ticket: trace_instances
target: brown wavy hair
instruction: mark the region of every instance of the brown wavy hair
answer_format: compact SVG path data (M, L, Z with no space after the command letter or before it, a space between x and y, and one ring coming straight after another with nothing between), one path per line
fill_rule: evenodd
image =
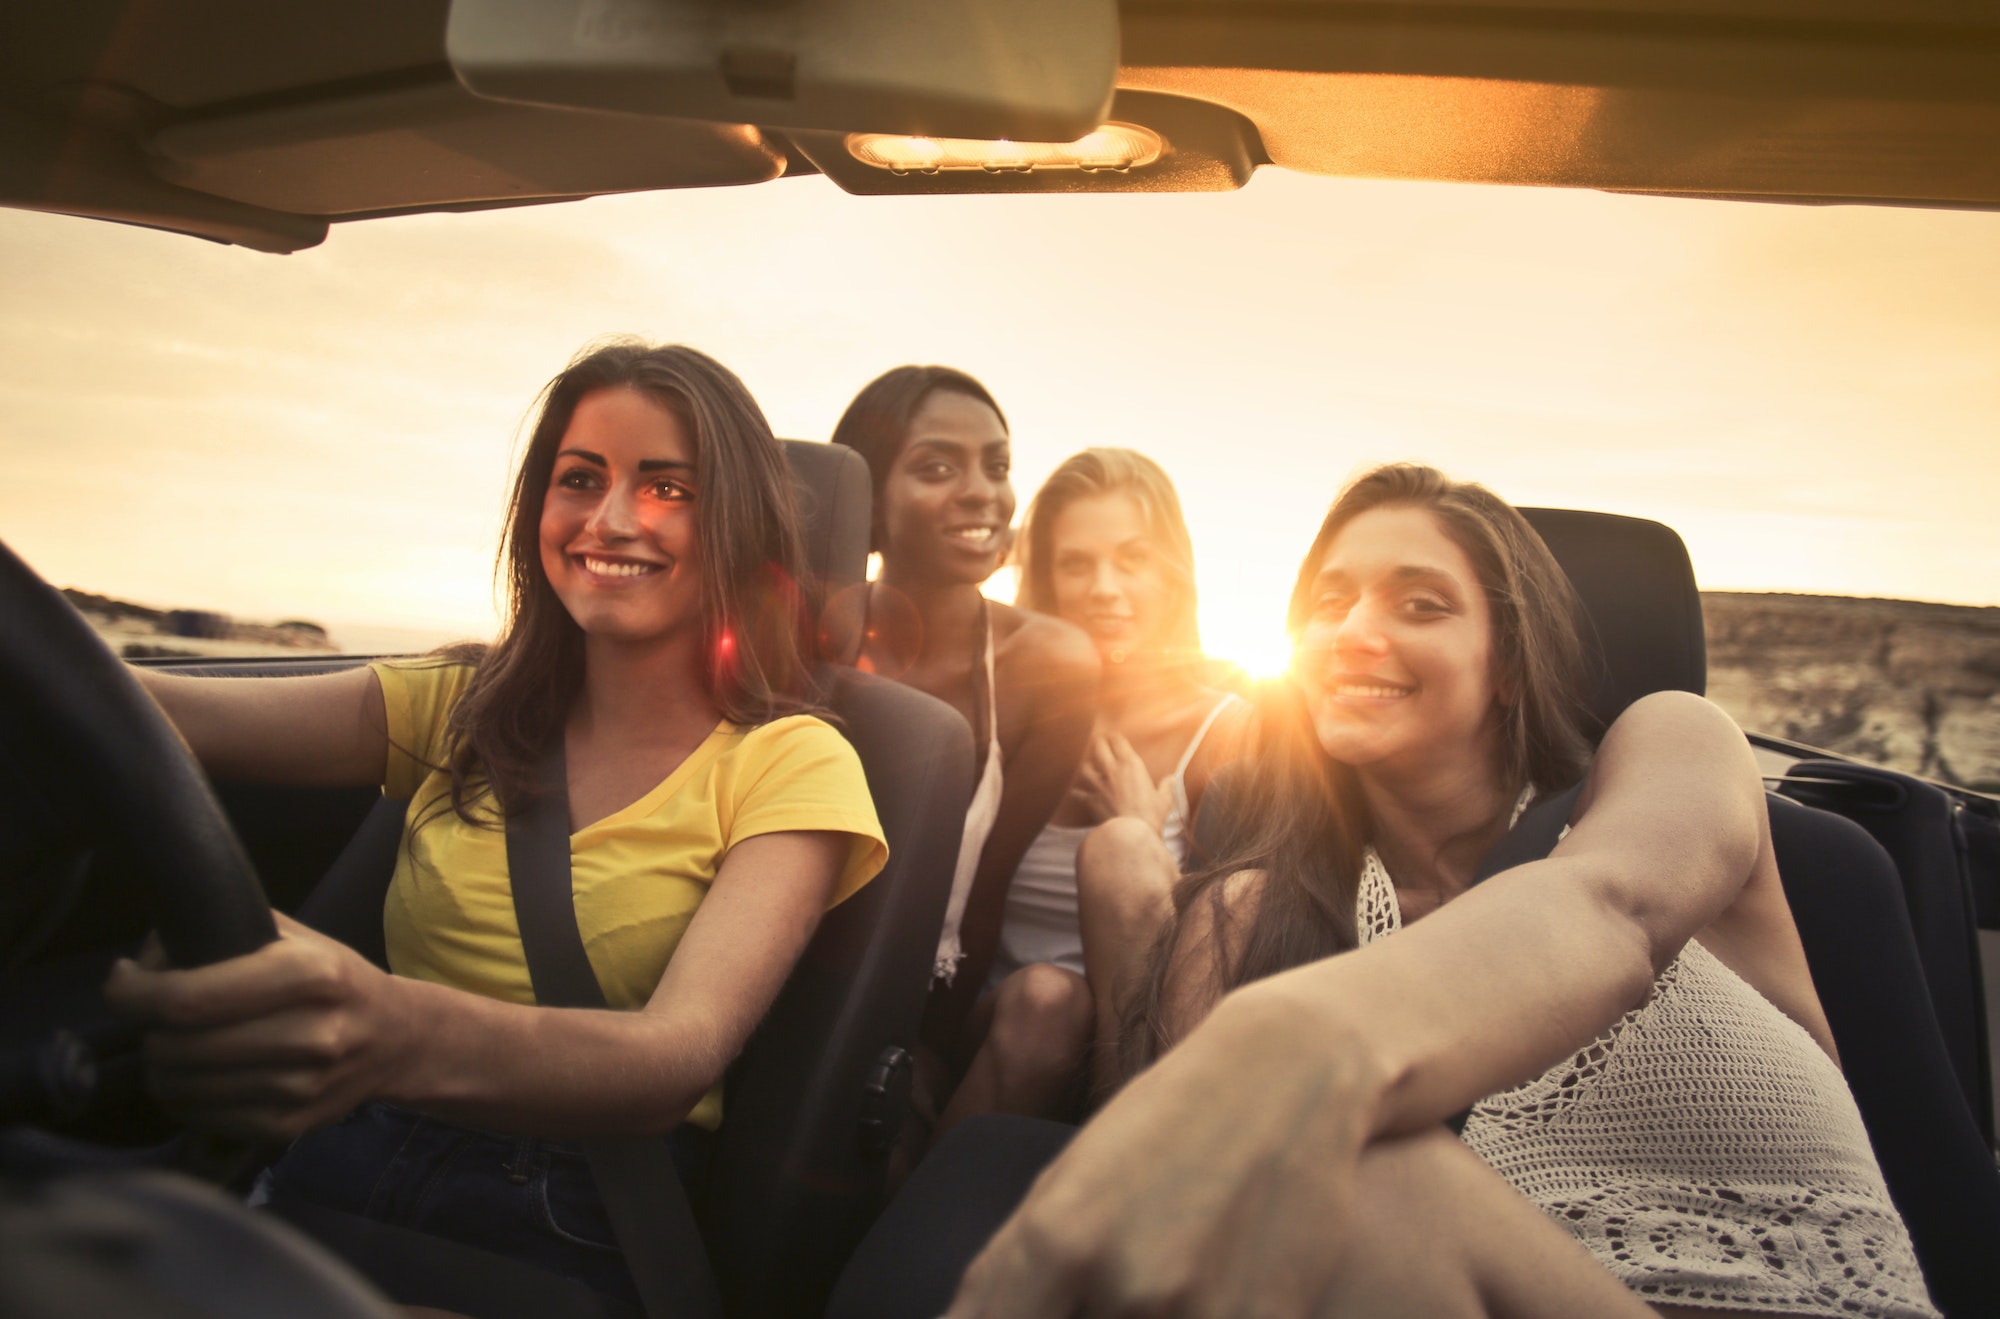
M1353 770L1324 754L1295 681L1267 688L1259 700L1251 748L1225 787L1214 851L1175 890L1175 913L1155 949L1150 971L1125 1013L1121 1050L1130 1073L1164 1049L1164 990L1173 954L1197 905L1207 904L1218 983L1223 991L1356 946L1355 909L1362 851L1374 829ZM1471 562L1488 605L1501 730L1498 774L1510 801L1525 786L1542 793L1566 787L1581 776L1598 732L1586 710L1582 606L1564 571L1521 513L1487 489L1417 464L1390 464L1363 473L1337 497L1299 570L1288 608L1288 628L1296 643L1311 613L1313 584L1332 542L1353 519L1373 509L1400 505L1427 509ZM1246 921L1230 912L1228 877L1248 870L1264 874L1254 914Z
M1078 500L1117 493L1129 495L1137 506L1172 588L1168 643L1191 659L1200 655L1193 548L1177 493L1167 473L1152 459L1130 448L1092 447L1069 457L1054 470L1035 494L1025 516L1023 534L1015 549L1021 576L1016 604L1046 614L1057 614L1053 569L1053 531L1060 513Z
M538 791L538 763L563 724L583 678L583 634L543 573L539 543L540 518L558 450L580 400L596 391L623 388L639 392L672 412L686 429L695 451L696 533L701 559L703 679L707 696L727 721L750 726L814 708L799 520L788 465L763 413L740 379L721 364L692 348L616 338L589 346L547 385L514 484L498 569L507 590L504 622L495 642L454 647L443 658L473 663L477 670L449 717L447 740L452 810L470 823L494 824L491 814L474 809L490 793L503 809L515 809Z

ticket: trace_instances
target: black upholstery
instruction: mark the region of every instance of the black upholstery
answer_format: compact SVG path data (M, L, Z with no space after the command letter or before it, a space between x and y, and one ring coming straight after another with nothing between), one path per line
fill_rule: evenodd
M786 987L730 1075L727 1115L714 1156L706 1218L713 1257L732 1317L817 1315L844 1260L880 1207L890 1138L907 1107L908 1051L914 1047L974 772L974 749L969 726L951 706L906 686L841 667L828 667L825 700L862 762L890 850L889 863L870 884L828 915ZM853 449L821 443L784 441L800 495L808 562L818 599L865 579L873 489L865 462Z
M817 1315L843 1261L881 1206L887 1151L907 1102L908 1050L914 1047L967 802L973 790L974 751L970 728L953 708L912 688L843 668L826 669L824 700L861 760L891 850L887 866L869 885L826 916L787 985L729 1075L726 1118L714 1150L708 1201L700 1208L728 1313L736 1319ZM787 440L785 453L799 482L808 562L816 594L860 581L864 577L872 494L865 463L854 450ZM383 801L300 911L303 920L381 959L381 900L400 837L401 803Z
M943 702L893 681L837 669L830 703L862 761L892 853L882 874L829 915L732 1075L706 1212L714 1258L730 1313L738 1318L817 1315L844 1260L881 1206L887 1152L907 1107L908 1051L914 1048L965 811L973 790L974 748L965 720Z
M1637 697L1659 690L1706 691L1706 650L1700 599L1690 561L1678 534L1660 523L1612 514L1531 507L1520 509L1564 568L1585 604L1597 671L1590 710L1606 726Z
M1774 795L1769 798L1771 827L1786 889L1819 996L1841 1052L1843 1070L1866 1123L1892 1197L1905 1219L1935 1302L1950 1319L2000 1314L2000 1270L1994 1254L2000 1239L2000 1183L1989 1148L1966 1104L1931 1007L1933 997L1906 914L1904 882L1887 852L1856 822Z
M965 1269L1025 1197L1035 1178L1066 1146L1078 1128L1065 1123L1008 1114L984 1113L963 1120L920 1162L860 1248L828 1304L824 1319L935 1319L949 1308Z
M787 440L781 442L796 483L806 559L820 600L865 578L872 512L872 488L869 470L857 450L827 443Z
M1985 1002L1971 889L1966 877L1956 802L1940 788L1894 771L1841 761L1809 760L1792 765L1776 790L1788 798L1839 813L1865 829L1893 860L1932 1008L1956 1077L1983 1137L1991 1143L1991 1077L1988 1060Z
M294 915L304 924L355 949L381 968L388 969L382 913L386 890L395 866L407 801L380 795L318 885L309 893Z

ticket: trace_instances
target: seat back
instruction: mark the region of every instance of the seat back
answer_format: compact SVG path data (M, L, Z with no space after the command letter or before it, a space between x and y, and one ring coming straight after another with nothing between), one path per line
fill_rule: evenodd
M780 442L791 470L800 513L802 540L813 593L820 601L865 579L872 515L872 483L866 463L852 448L825 443L785 440Z
M1985 1140L1992 1141L1992 1103L1983 981L1978 945L1978 919L1967 872L1966 844L1958 804L1943 789L1894 771L1836 760L1805 760L1792 765L1776 789L1787 798L1837 813L1861 826L1893 860L1928 993L1956 1078Z
M859 753L891 851L883 873L827 916L784 990L733 1071L704 1214L728 1312L737 1319L818 1315L845 1259L882 1205L888 1151L908 1106L910 1068L963 821L973 789L974 747L965 719L943 702L886 679L842 669L835 673L830 705Z
M1586 609L1585 640L1593 670L1590 712L1606 726L1631 702L1652 691L1683 690L1702 695L1706 686L1706 649L1700 598L1690 560L1678 535L1664 524L1637 518L1585 511L1528 507L1520 510L1564 568Z
M1872 834L1853 820L1774 794L1768 798L1772 834L1787 895L1820 999L1840 1051L1843 1071L1860 1109L1892 1198L1905 1220L1934 1301L1949 1319L2000 1314L2000 1267L1993 1244L2000 1241L2000 1182L1987 1141L1974 1120L1933 1007L1935 997L1908 914L1907 878Z
M881 1206L887 1155L908 1102L909 1068L973 779L975 755L970 729L952 707L913 688L837 666L827 668L824 700L861 760L890 850L887 866L873 881L827 916L779 998L731 1072L727 1113L715 1154L704 1217L727 1308L735 1319L818 1315L847 1256ZM857 451L827 443L784 442L799 488L810 569L819 598L864 579L873 502L868 469Z

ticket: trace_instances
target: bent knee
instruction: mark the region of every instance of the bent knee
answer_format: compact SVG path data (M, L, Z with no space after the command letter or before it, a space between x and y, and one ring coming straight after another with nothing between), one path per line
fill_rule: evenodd
M1008 1017L1018 1020L1050 1020L1089 1019L1092 1005L1091 992L1085 977L1050 963L1032 963L1009 975L999 987L995 1018Z
M1094 1019L1094 1000L1088 984L1082 976L1050 963L1034 963L1020 969L1003 981L997 993L991 1038L1009 1053L1069 1053L1087 1039Z

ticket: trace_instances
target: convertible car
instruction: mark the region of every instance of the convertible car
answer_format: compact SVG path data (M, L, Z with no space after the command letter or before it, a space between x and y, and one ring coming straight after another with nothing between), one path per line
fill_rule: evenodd
M1329 175L1596 189L1771 203L2000 208L2000 11L1973 0L461 0L14 0L0 9L0 205L139 225L280 254L318 245L333 226L393 215L531 205L617 192L752 184L817 172L848 192L881 195L1228 190L1266 167ZM74 610L11 554L0 550L0 1311L12 1315L384 1315L385 1296L320 1246L238 1202L268 1151L218 1146L183 1134L145 1102L132 1038L95 1000L106 964L154 927L175 960L206 963L268 940L279 907L380 956L385 808L375 795L210 783ZM2000 799L1751 733L1769 779L1790 894L1850 1079L1938 1304L1953 1319L2000 1313L2000 1199L1986 980L2000 945ZM712 1190L696 1205L709 1265L686 1313L813 1316L883 1198L955 829L971 784L970 734L945 707L892 684L829 671L829 694L861 754L893 845L893 869L830 919L737 1067ZM1601 664L1600 713L1656 688L1704 689L1701 600L1679 538L1656 522L1545 508L1532 515L1590 605ZM869 483L851 454L793 443L820 585L836 588L864 572ZM601 1314L492 1261L412 1250L396 1299L478 1313ZM317 671L355 657L142 663L251 677ZM620 1227L628 1254L648 1251L642 1228ZM340 1248L346 1227L320 1223L313 1235Z

